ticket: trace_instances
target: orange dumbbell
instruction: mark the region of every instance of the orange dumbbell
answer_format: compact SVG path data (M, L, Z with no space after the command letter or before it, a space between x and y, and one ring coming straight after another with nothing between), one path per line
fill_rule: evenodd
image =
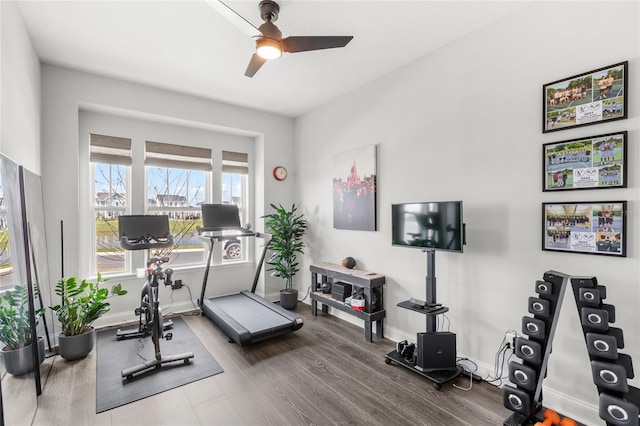
M570 418L566 417L565 417L560 421L559 426L578 426L577 423L577 422Z
M558 414L554 411L549 409L546 409L543 413L544 422L538 422L534 425L537 426L547 426L558 425L560 422L560 418Z

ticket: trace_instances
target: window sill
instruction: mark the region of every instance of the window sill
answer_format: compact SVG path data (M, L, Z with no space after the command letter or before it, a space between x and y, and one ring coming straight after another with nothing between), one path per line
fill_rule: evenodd
M253 261L242 260L238 261L211 264L209 269L223 269L239 267L245 267L249 265L253 265ZM178 266L171 268L175 271L184 272L190 272L194 271L203 270L207 265L203 263L203 264Z
M240 261L227 262L210 265L210 269L229 269L241 267L253 266L254 262L247 260L242 260ZM106 274L102 274L102 277L111 281L119 280L140 279L135 272L121 272L123 273ZM171 267L174 272L194 272L203 271L205 267L204 262L202 264ZM95 281L97 277L93 276L88 278L89 281Z

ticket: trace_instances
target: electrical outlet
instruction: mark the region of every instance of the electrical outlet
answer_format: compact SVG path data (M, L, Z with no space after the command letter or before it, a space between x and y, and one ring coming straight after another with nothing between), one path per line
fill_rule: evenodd
M175 280L172 284L171 286L172 290L176 290L181 288L183 287L182 280Z

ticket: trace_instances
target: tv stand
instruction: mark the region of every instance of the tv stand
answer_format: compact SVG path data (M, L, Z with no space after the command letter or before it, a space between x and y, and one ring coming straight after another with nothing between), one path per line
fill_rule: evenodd
M436 301L435 255L435 250L424 250L427 255L426 300L423 304L421 300L416 299L412 299L400 302L396 305L403 308L426 315L426 333L437 333L437 316L445 313L449 311L448 307L444 306ZM385 361L388 365L394 362L399 364L415 372L432 381L435 389L440 389L441 385L454 379L460 375L463 371L462 367L456 364L454 368L431 371L426 371L431 369L422 368L415 363L408 361L395 350L386 355ZM455 339L453 343L455 346Z

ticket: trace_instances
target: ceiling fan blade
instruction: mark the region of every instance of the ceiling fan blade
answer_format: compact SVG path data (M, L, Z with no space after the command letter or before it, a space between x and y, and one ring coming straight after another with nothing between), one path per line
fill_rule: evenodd
M294 36L282 39L283 50L290 53L326 49L344 47L353 39L353 36Z
M249 77L253 77L255 74L267 60L261 57L256 54L253 54L251 58L250 62L245 72L245 76Z
M262 32L252 24L220 0L205 0L208 4L224 17L246 34L251 37L259 37L263 36Z

